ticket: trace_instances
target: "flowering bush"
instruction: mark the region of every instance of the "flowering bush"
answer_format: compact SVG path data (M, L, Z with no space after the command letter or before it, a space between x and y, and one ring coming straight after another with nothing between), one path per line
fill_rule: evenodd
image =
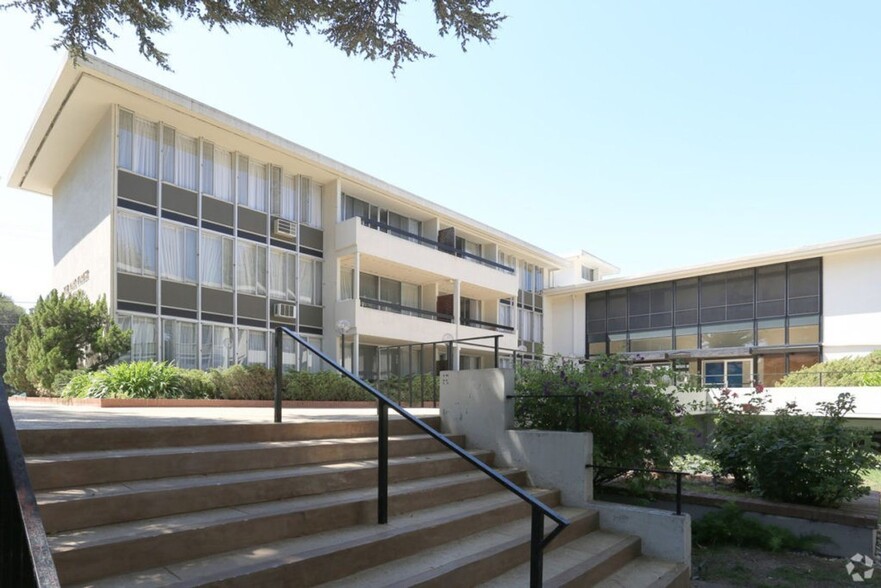
M515 389L518 398L515 407L516 425L522 428L592 432L594 445L594 465L634 468L668 468L672 457L685 452L691 437L683 420L684 408L668 390L677 379L675 373L668 369L647 370L635 368L617 355L599 358L581 365L556 358L536 367L529 366L518 368ZM619 476L616 472L598 469L594 473L596 483L604 483Z
M880 466L868 431L846 426L846 415L854 411L854 397L849 393L841 393L834 402L817 403L821 416L805 415L793 402L769 416L761 416L768 397L756 392L739 399L729 390L723 390L719 400L715 431L710 446L710 454L719 464L722 473L732 475L738 488L751 491L767 499L822 506L835 506L868 493L870 488L863 486L862 471Z

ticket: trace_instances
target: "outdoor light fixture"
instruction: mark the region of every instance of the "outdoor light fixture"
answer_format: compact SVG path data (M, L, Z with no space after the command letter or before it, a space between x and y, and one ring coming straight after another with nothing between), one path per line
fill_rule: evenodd
M341 340L341 364L344 369L345 367L345 335L352 332L354 329L350 322L345 319L339 319L336 324L336 331L340 334Z

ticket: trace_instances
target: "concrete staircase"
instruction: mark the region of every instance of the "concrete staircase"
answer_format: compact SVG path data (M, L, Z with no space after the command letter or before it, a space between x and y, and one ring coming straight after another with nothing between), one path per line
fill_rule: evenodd
M528 506L404 420L390 420L389 477L389 524L376 525L376 423L372 421L312 421L307 423L76 429L23 430L19 434L62 585L117 586L466 586L527 586L528 574L530 513ZM573 522L545 551L545 586L688 586L688 567L640 556L640 539L600 531L596 511L560 506L558 491L531 487L530 491ZM503 467L500 472L522 487L527 484L526 471ZM473 449L473 454L492 466L492 453ZM437 429L437 418L428 420Z

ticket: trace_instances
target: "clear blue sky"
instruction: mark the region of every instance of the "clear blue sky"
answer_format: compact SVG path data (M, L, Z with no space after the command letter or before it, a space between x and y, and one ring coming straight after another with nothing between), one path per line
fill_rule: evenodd
M435 38L429 2L418 0L407 6L412 35L438 55L435 59L409 64L393 79L388 64L346 57L316 36L297 38L290 49L278 33L248 29L209 33L195 23L182 23L157 43L171 54L172 74L139 57L131 34L124 32L105 59L410 191L560 254L584 248L633 274L881 232L881 1L757 1L723 2L661 0L537 2L525 0L496 1L497 9L509 15L492 46L475 46L463 55L454 40ZM10 168L63 56L50 48L55 31L49 26L34 32L23 13L0 12L0 290L25 303L51 288L51 203L48 198L5 188Z

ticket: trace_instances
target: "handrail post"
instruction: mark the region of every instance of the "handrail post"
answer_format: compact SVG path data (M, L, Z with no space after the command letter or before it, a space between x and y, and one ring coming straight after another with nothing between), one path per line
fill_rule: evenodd
M501 336L494 336L494 368L499 368L499 340Z
M676 514L681 516L682 512L682 505L681 507L682 499L682 472L677 472L676 477Z
M581 403L581 395L576 395L575 400L575 421L573 431L578 432L580 431L580 425Z
M530 588L541 588L543 580L543 563L542 542L544 527L544 518L543 513L536 507L532 506L531 529L530 556Z
M388 404L379 399L377 407L378 411L378 492L377 515L379 524L386 524L388 520L388 439L389 435L388 418Z
M275 333L275 378L274 411L274 423L282 423L282 397L283 375L283 332L279 326Z

